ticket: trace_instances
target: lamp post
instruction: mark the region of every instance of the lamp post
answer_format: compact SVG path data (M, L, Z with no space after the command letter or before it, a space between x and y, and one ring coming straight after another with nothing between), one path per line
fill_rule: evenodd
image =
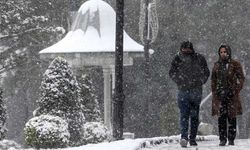
M149 83L150 84L151 83L150 72L150 61L149 54L150 44L154 42L156 39L158 32L158 21L156 9L156 0L141 0L140 9L140 17L139 28L140 36L141 40L144 45L144 51L145 77L146 93L147 95L145 99L146 102L145 103L144 110L146 114L146 116L144 122L145 124L149 124L149 120L153 118L150 117L149 111L149 108L151 96L150 90L151 91ZM144 132L145 132L145 136L149 136L148 129L145 129Z
M149 21L148 16L149 16L148 14L148 10L149 0L145 0L145 9L144 7L145 11L144 9L145 13L145 19L144 24L145 24L144 26L143 37L145 37L144 41L143 39L144 43L144 49L145 65L145 69L146 83L147 81L146 85L148 85L149 79L149 63L150 65L149 60L150 62L149 57L149 47L150 49L149 45L150 47L149 42L150 42L149 35L149 24L148 19Z
M116 3L116 33L115 52L115 90L113 102L113 107L114 105L113 112L113 134L114 140L121 140L123 136L123 121L124 99L125 97L123 91L123 36L124 16L124 0L117 0Z
M150 96L151 98L150 89L150 85L149 85L151 82L150 73L149 68L150 70L149 64L150 66L149 51L150 46L149 43L149 32L148 25L149 27L148 18L148 8L149 0L145 0L145 9L144 7L145 15L145 19L143 32L144 42L144 60L145 66L144 64L145 70L145 77L146 93L147 95L145 101L146 99L145 106L144 110L146 114L146 116L144 121L145 125L145 128L148 124L150 127L149 123L151 119L149 112ZM148 129L144 129L144 131L147 138L149 135Z

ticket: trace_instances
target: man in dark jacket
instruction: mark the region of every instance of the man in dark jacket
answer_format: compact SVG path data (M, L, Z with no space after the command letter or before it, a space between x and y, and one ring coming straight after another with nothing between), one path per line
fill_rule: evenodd
M241 64L237 61L231 58L231 48L227 45L221 45L218 52L219 56L219 61L215 62L212 73L211 81L212 93L213 97L212 102L212 116L218 116L218 124L219 132L220 146L225 146L228 138L228 145L234 145L234 140L236 136L236 116L242 114L242 108L240 99L239 94L243 86L245 77L244 78L243 70Z
M178 106L180 110L180 126L181 138L180 143L182 147L187 147L188 139L191 146L195 146L197 145L196 141L196 137L199 123L199 110L202 97L202 85L205 84L209 76L209 70L207 66L207 63L204 57L200 54L194 51L192 43L188 41L186 41L181 44L180 50L177 55L173 59L169 73L171 79L177 84L178 88ZM189 118L191 122L190 125L190 135L188 138Z

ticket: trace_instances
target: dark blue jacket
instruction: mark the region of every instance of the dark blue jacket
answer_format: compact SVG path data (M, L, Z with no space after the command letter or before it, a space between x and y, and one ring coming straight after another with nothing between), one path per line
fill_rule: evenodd
M207 80L210 74L209 70L207 66L207 63L205 59L201 54L194 52L191 54L182 54L180 51L174 58L171 64L171 68L169 72L170 78L177 84L178 88L179 89L183 89L183 90L187 89L198 88L202 88L202 86Z

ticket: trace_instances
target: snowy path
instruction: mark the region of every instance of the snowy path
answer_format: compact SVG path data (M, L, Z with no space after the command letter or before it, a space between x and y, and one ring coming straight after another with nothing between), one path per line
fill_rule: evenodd
M236 140L235 141L235 146L229 146L227 145L223 147L218 146L219 142L220 141L201 141L197 142L198 144L198 146L196 147L192 147L188 145L188 147L186 148L181 148L179 144L179 143L175 142L177 143L162 144L154 147L148 148L144 148L140 150L250 150L250 139L238 139Z
M181 148L179 144L180 135L175 136L165 137L146 138L132 139L128 139L110 142L105 142L97 144L90 144L77 147L72 147L61 149L56 149L59 150L250 150L250 139L237 139L235 142L235 146L229 146L219 147L218 145L219 143L218 136L214 135L204 136L199 136L197 137L198 143L197 141L198 145L197 147L192 147L188 146L187 148ZM34 149L26 149L29 150L36 150ZM147 148L142 148L142 147L146 147Z

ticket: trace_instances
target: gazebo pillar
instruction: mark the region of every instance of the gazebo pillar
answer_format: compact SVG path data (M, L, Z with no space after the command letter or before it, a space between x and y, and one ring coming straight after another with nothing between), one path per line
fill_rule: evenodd
M103 67L104 84L104 123L107 127L110 132L112 133L112 121L111 123L112 119L111 120L112 116L112 71L111 67L105 67L107 66Z

